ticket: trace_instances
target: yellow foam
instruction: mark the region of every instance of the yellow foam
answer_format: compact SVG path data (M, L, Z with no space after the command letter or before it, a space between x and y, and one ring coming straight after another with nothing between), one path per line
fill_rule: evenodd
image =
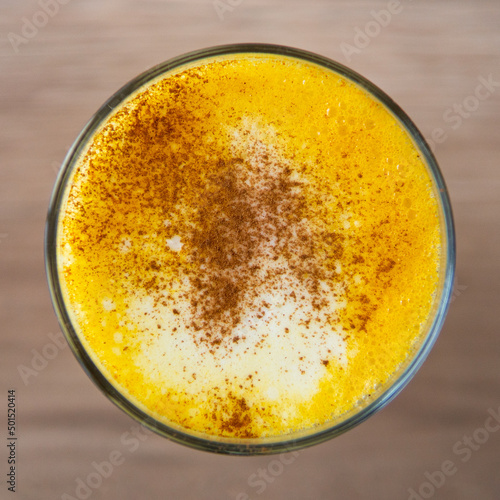
M110 118L94 138L75 171L62 219L59 245L62 285L81 338L96 363L121 391L157 419L199 432L222 436L256 437L272 436L320 425L349 411L387 382L413 350L431 310L437 285L440 242L438 207L424 163L407 134L384 107L345 79L314 65L283 57L250 55L208 61L202 66L182 69L139 92ZM242 373L227 379L219 373L195 373L189 359L184 360L196 392L180 385L181 374L171 383L166 367L151 366L147 348L161 346L161 335L172 335L176 317L163 314L170 306L167 297L178 298L189 289L184 273L204 273L190 256L189 230L212 177L245 152L235 150L235 134L249 134L252 126L266 133L258 140L266 143L301 180L303 196L309 208L311 232L320 230L329 237L313 239L317 259L328 278L328 288L337 292L333 323L346 349L345 359L326 358L318 380L312 378L308 398L282 390L276 398L274 385L256 381L260 373ZM143 321L131 307L149 296L150 302ZM229 345L226 340L203 351L205 356L214 356ZM178 330L176 341L191 333ZM286 373L277 371L276 376L284 380ZM290 369L299 378L296 363Z

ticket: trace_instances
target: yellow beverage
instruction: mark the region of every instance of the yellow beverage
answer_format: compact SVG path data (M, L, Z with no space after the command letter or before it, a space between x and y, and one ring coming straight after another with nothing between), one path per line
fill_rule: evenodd
M322 429L372 402L410 362L426 337L439 297L443 271L443 223L438 191L421 151L393 113L358 84L316 63L280 54L247 52L214 56L181 65L136 89L97 126L77 157L61 198L61 212L57 224L56 259L62 299L77 337L94 366L121 395L153 421L204 439L274 440Z

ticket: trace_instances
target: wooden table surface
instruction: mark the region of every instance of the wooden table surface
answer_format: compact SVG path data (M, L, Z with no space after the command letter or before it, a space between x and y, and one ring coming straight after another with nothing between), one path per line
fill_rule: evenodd
M500 499L500 433L492 415L500 419L500 167L500 5L498 0L447 1L443 0L400 1L210 0L2 0L0 7L0 329L1 376L0 407L0 498L28 499L275 499L493 499ZM388 407L345 435L294 455L246 458L218 456L189 449L152 434L131 438L138 425L97 391L65 344L58 345L60 330L53 312L45 278L43 248L44 226L49 198L61 160L82 127L108 96L137 74L159 62L196 48L242 41L279 43L314 51L352 67L386 91L407 112L427 138L433 141L436 155L448 185L454 209L458 246L457 279L450 311L436 347L411 383ZM16 496L7 491L7 389L16 390ZM111 457L116 462L112 469L95 470Z

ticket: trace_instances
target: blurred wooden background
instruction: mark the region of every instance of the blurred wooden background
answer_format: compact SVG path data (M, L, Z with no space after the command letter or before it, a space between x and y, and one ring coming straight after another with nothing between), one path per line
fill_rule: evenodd
M336 0L217 0L2 0L0 4L0 357L0 437L0 498L7 498L7 389L17 389L17 499L89 498L94 499L263 499L282 500L366 498L383 500L417 498L494 500L500 498L500 437L488 410L500 413L500 322L498 313L500 294L500 5L497 0L448 1L444 0ZM131 440L129 434L137 425L99 393L66 347L52 347L51 335L59 332L46 284L43 253L44 224L48 203L57 170L68 148L90 116L119 87L150 66L187 51L219 44L246 41L278 43L314 51L348 65L385 90L412 118L425 136L435 143L434 149L448 185L454 209L458 241L457 283L445 327L431 355L410 385L387 408L344 436L290 456L247 458L216 456L185 448L152 434ZM121 458L107 477L91 473L114 453ZM77 486L88 479L92 489ZM448 464L447 475L435 472Z

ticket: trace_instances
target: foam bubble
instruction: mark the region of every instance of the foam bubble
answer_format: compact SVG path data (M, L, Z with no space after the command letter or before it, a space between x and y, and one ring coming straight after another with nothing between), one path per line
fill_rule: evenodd
M115 310L116 307L115 304L112 299L107 298L103 300L102 303L103 308L107 311L111 311Z

